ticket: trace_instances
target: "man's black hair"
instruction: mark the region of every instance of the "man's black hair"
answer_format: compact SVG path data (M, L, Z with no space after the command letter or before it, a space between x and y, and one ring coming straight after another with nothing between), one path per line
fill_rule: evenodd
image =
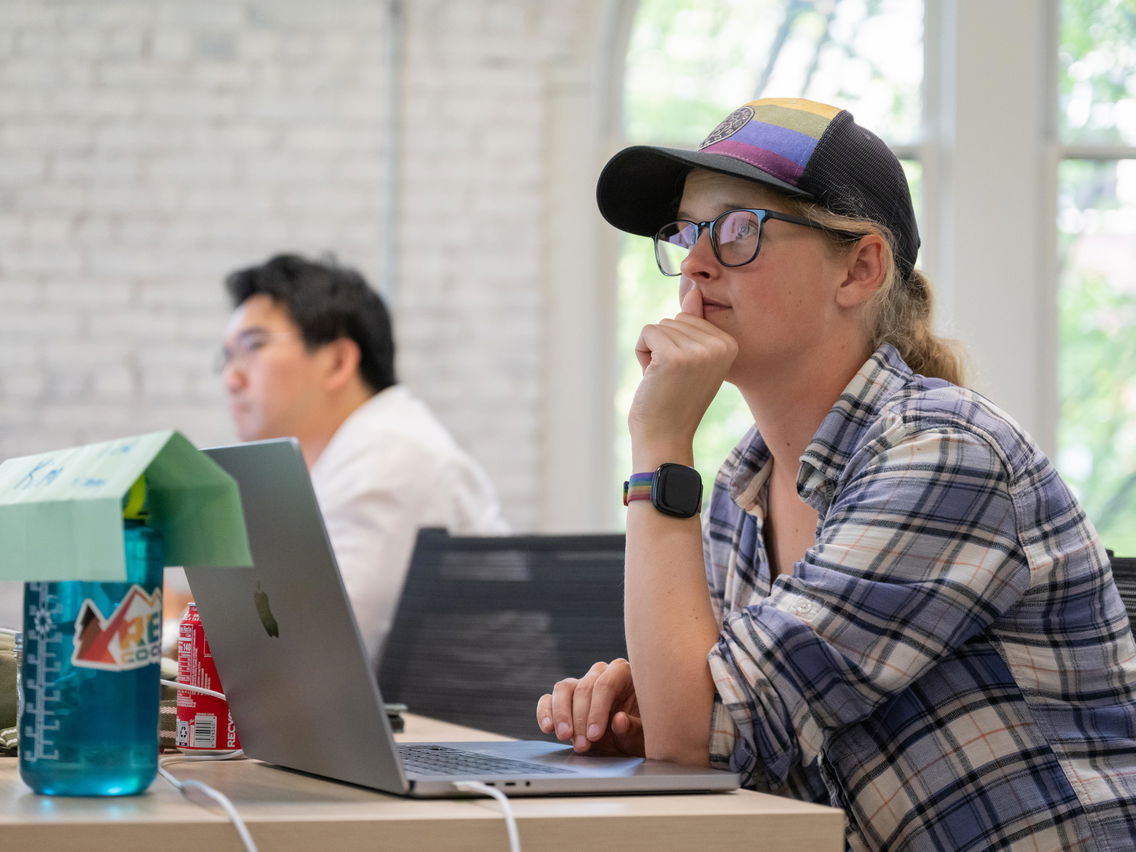
M371 389L378 392L396 383L393 332L389 313L382 299L356 270L332 262L318 263L293 254L279 254L262 264L235 271L226 278L226 287L236 309L253 295L264 294L286 310L299 328L306 346L311 348L342 338L351 338L360 350L360 375Z

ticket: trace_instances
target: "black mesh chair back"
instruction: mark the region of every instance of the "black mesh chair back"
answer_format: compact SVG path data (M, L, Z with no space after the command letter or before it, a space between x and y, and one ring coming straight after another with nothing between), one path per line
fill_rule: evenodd
M1117 557L1109 550L1109 555L1113 576L1129 616L1130 623L1136 631L1136 557Z
M384 701L405 703L410 712L523 739L545 739L535 724L535 704L560 678L583 675L594 662L627 655L623 627L624 534L530 535L495 537L454 537L437 528L420 531L396 615L380 660L379 681Z

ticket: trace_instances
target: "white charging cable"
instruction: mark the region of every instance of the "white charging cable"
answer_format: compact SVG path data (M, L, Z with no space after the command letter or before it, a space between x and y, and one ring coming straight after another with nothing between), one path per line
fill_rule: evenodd
M189 794L195 789L222 807L234 825L245 847L248 852L257 852L257 848L245 824L232 803L226 796L203 782L192 780L181 781L171 774L163 765L158 769L162 777L175 787L189 800L194 801ZM224 694L217 691L160 678L161 684L190 692L208 695L224 699ZM183 755L174 759L178 761L225 760L243 757L243 751L239 750L232 753L221 755Z
M457 789L480 792L497 800L500 804L503 815L505 819L510 848L511 852L521 852L519 837L515 816L508 798L501 790L486 784L474 781L454 782L453 786Z
M160 765L158 769L159 774L192 802L191 792L198 791L223 809L233 824L247 852L259 852L243 820L230 800L223 794L206 784L192 779L183 781L178 779ZM217 697L224 698L222 693L199 687L182 684L172 681L161 679L162 684ZM207 756L210 759L229 759L244 755L239 751L233 754L218 756ZM0 627L0 633L18 636L21 631L8 628ZM206 756L185 756L178 759L200 759Z
M163 766L159 766L158 772L167 781L182 793L189 801L194 801L190 792L197 791L220 806L225 812L233 824L247 852L258 852L257 847L250 834L245 823L230 800L223 794L206 784L192 779L183 781L175 777Z
M499 801L505 819L510 848L510 852L521 852L519 837L515 816L507 796L498 789L480 782L454 782L455 789L480 792ZM248 849L252 852L256 852L256 848L248 835L243 823L228 799L218 792L200 782L192 781L180 782L163 769L159 769L163 776L188 796L185 788L192 784L195 789L200 789L224 807L238 829ZM162 684L191 692L208 695L224 699L225 695L219 692L170 680L162 679ZM179 759L197 760L208 759L229 759L243 755L243 751L234 754L221 756L204 755L198 756L186 755Z
M161 684L189 692L203 694L223 699L227 698L223 693L205 688L160 678ZM201 755L185 754L182 759L189 760L225 760L245 757L243 750L238 749L230 753L222 754L211 754Z
M225 700L226 696L222 693L218 691L165 679L160 679L161 684L189 692L207 695Z

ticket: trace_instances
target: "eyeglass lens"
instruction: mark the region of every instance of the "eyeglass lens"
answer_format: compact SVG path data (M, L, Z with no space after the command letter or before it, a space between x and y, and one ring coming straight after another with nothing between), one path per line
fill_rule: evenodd
M757 253L761 228L761 219L754 212L746 210L732 210L724 213L710 223L696 223L683 220L669 223L660 229L655 239L656 257L661 270L666 275L680 275L681 265L697 241L703 228L710 227L712 248L719 262L727 266L740 266L753 260Z
M259 350L273 340L295 336L292 331L272 332L257 330L240 334L232 348L224 347L217 353L215 365L216 372L222 372L226 367L231 366L239 369L246 365L251 357Z

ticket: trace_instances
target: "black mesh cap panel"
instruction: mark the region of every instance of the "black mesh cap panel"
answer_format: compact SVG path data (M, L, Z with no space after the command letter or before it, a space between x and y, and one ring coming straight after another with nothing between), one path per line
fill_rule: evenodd
M801 178L800 185L820 204L835 213L875 221L888 227L895 239L897 260L906 276L913 269L920 243L909 187L903 170L894 154L882 140L855 123L851 114L845 111L835 117L819 141Z

